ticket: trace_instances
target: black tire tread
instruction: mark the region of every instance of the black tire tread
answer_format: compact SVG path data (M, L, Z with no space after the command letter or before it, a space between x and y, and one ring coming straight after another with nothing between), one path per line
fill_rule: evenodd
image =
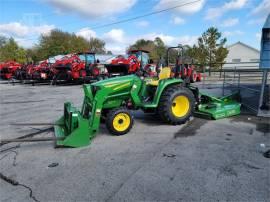
M192 92L187 88L183 87L179 85L175 85L177 86L174 86L166 88L161 96L159 103L158 109L158 113L160 117L163 121L171 124L174 125L184 124L187 120L188 121L192 114L194 110L195 106L195 99ZM185 94L190 100L191 104L191 108L189 112L186 116L179 118L173 118L171 114L171 111L169 110L171 106L171 101L176 94L181 94L179 93Z
M111 110L107 113L106 122L105 121L106 125L107 128L111 134L116 135L118 136L123 135L129 132L133 126L134 122L133 116L131 114L125 107L122 107L114 109ZM123 112L129 114L131 120L131 124L130 125L127 129L127 130L121 132L117 131L113 128L113 123L112 125L113 119L115 116L115 115L120 113Z

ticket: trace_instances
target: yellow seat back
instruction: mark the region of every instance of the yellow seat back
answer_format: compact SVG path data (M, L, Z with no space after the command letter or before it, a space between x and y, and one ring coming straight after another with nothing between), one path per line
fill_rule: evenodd
M170 78L171 74L171 70L170 67L166 67L162 68L162 69L159 75L159 79L158 80L154 80L148 83L150 85L154 86L158 86L159 80Z
M170 67L166 67L162 68L162 69L159 75L159 80L170 78L171 74L171 70Z

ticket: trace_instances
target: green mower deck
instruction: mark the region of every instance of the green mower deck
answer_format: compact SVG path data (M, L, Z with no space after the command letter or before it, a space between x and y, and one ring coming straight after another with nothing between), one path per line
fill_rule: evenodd
M238 95L238 93L234 93L230 95L219 98L205 94L200 93L201 95L201 103L198 105L194 115L202 118L215 119L213 120L225 118L236 115L240 114L241 110L240 112L241 104L235 100Z

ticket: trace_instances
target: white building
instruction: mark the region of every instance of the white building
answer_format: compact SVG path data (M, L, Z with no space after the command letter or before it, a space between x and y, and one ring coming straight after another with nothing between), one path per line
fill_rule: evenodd
M227 48L229 52L225 60L226 63L234 63L232 64L226 64L222 67L225 68L232 68L236 67L237 68L258 68L259 66L260 51L250 46L239 41L239 42L233 44L228 46Z

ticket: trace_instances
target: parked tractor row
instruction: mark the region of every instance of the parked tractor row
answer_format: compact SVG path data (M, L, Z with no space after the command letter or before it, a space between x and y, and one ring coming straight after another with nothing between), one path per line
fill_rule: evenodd
M16 62L12 61L0 64L1 78L6 80L15 79L24 82L47 82L53 85L63 81L69 83L88 83L105 79L110 77L121 76L132 74L135 74L146 77L157 77L163 66L171 66L168 64L164 64L158 65L153 63L153 60L149 59L149 52L144 50L130 50L127 56L120 55L112 60L107 64L101 64L94 53L90 52L80 52L78 53L65 55L55 61L47 60L42 61L37 64L32 64L22 65ZM171 77L188 78L190 82L201 81L201 74L196 72L194 65L186 64L182 63L182 51L181 54L176 65L171 65L172 73ZM169 51L173 48L179 48L177 47L168 48L167 57L169 57Z

